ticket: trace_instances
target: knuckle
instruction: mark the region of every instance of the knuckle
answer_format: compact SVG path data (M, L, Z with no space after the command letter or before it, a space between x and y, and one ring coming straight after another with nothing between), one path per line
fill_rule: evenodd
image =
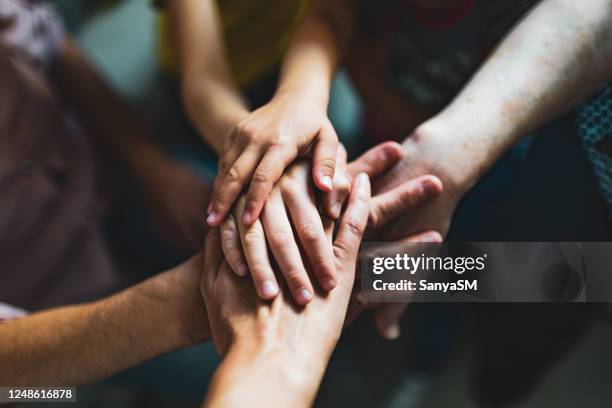
M237 247L238 245L238 238L235 230L229 229L222 229L221 235L222 245L224 247L228 249L232 249Z
M223 174L227 172L230 168L232 163L228 158L222 158L219 162L219 173Z
M322 158L317 161L317 165L324 168L332 170L335 169L336 161L334 158Z
M319 231L311 224L305 224L300 226L298 230L301 240L308 244L314 243L318 241L321 237L320 238Z
M289 177L284 177L280 185L280 190L284 197L291 197L296 196L298 192L298 188L297 184L293 179Z
M226 180L229 182L235 182L239 180L240 178L240 174L236 166L232 166L226 173Z
M293 235L287 231L275 231L268 234L269 244L272 248L279 249L287 248L290 244L291 240L293 239Z
M258 133L258 129L252 123L247 121L248 122L242 122L237 125L237 132L240 138L244 140L250 141L256 139Z
M254 182L259 183L268 183L270 180L270 175L268 171L263 169L259 169L254 173L252 178Z
M260 243L262 239L262 235L259 231L255 230L250 230L244 233L244 240L245 246L249 248L253 248L259 246Z
M365 227L363 222L355 217L347 214L344 224L349 234L353 236L357 236L357 237L362 235Z

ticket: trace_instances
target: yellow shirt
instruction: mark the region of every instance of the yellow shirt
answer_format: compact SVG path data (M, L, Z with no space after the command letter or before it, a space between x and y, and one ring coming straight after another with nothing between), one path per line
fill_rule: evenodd
M292 36L306 11L307 5L307 0L219 0L218 5L221 18L226 50L231 70L236 80L241 87L248 87L263 76L273 71L278 64L288 46ZM162 8L158 17L159 43L159 57L161 68L167 72L176 74L177 70L176 61L176 51L173 46L172 33L167 13Z

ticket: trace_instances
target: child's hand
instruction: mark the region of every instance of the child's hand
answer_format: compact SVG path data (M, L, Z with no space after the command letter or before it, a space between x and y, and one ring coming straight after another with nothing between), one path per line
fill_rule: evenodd
M315 185L324 192L331 192L335 168L338 138L323 108L313 103L307 98L288 92L277 95L266 105L256 110L236 125L226 144L219 163L219 171L214 183L212 200L207 210L208 214L207 223L212 226L218 226L226 216L246 184L250 181L250 186L246 198L245 211L241 221L246 225L251 225L259 216L265 202L269 196L276 181L279 180L285 168L298 157L313 153L313 176Z

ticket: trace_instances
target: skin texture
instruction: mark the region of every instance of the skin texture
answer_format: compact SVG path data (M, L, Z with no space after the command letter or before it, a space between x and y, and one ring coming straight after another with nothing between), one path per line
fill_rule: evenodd
M301 155L312 155L314 184L322 191L321 206L327 215L335 219L339 215L342 202L348 192L349 181L335 170L337 153L343 154L335 146L337 138L328 120L326 112L332 76L339 61L339 47L349 39L338 37L350 21L345 17L335 22L335 4L316 3L298 31L283 61L278 89L270 103L251 113L230 73L225 53L216 3L212 0L178 0L169 3L173 32L179 57L183 101L189 116L204 138L221 156L218 176L215 181L212 198L207 208L207 221L210 226L219 226L230 215L223 228L238 231L237 222L250 227L261 220L259 216L266 201L271 197L279 209L282 203L289 213L297 211L295 204L286 202L280 203L277 185L283 171L294 158ZM274 236L287 228L287 218L268 217L263 229L270 229L269 236ZM245 274L246 259L238 257L235 245L225 252L234 270L238 273ZM238 201L241 189L253 182L243 201L239 217L229 211ZM305 280L303 265L297 265L299 278L294 284L310 289L310 280ZM277 249L277 259L290 259L295 248L293 244L291 250ZM327 258L323 274L333 275L328 257L321 252L314 255ZM304 146L305 140L325 139L328 143ZM293 272L285 266L281 266L284 276ZM323 177L330 177L333 191L329 191L329 180L324 182ZM235 166L237 159L245 165Z
M330 293L316 292L314 299L306 308L296 306L284 290L271 302L261 301L254 292L249 281L235 275L224 261L220 249L220 239L217 231L210 232L206 245L204 275L202 281L203 296L206 301L215 347L226 357L214 376L205 406L241 406L248 396L257 395L256 399L249 398L249 403L264 406L273 400L279 406L310 407L328 361L341 333L355 277L355 263L361 239L365 230L370 198L370 187L367 175L361 174L355 180L346 210L340 220L333 242L334 261L338 272L336 289ZM330 224L326 231L327 236L330 241L333 228Z
M315 20L310 24L308 17L291 45L284 60L277 92L270 103L253 112L248 108L231 76L226 58L217 7L213 0L178 0L170 3L170 15L179 58L183 99L189 116L204 138L221 156L218 176L215 182L212 199L207 209L209 226L218 226L225 218L244 186L250 185L247 197L247 211L242 221L249 225L256 220L274 184L280 177L284 168L298 156L313 155L313 178L318 188L326 192L332 191L337 145L337 137L325 113L331 80L337 61L329 31ZM294 97L307 91L311 97L304 103ZM319 43L329 44L323 47L311 46ZM308 76L308 72L318 72L315 77Z
M236 273L243 277L249 272L262 299L272 299L278 292L278 283L269 260L266 243L269 248L297 303L303 305L309 302L313 295L313 284L317 284L324 290L329 291L335 287L336 274L330 242L326 238L324 229L325 223L318 211L313 188L307 189L300 187L305 185L312 187L310 180L310 164L306 161L302 160L291 165L277 184L268 199L260 220L248 227L236 221L240 219L245 209L245 197L241 198L232 213L221 226L223 249L229 264ZM334 193L325 197L334 199L339 206L338 214L350 189L349 179L345 175L346 153L342 147L338 153L338 171ZM311 281L305 267L310 264L316 283ZM303 250L304 260L300 251L300 245ZM297 232L294 238L293 228Z
M88 304L63 307L37 313L0 324L0 359L2 366L0 373L0 384L38 385L83 384L101 379L170 351L190 346L211 339L204 305L199 288L201 273L202 256L198 255L180 266L145 281L108 298Z
M569 0L543 0L527 14L505 38L451 104L441 112L419 124L403 143L402 159L383 176L373 180L373 193L375 197L391 191L418 177L433 175L440 179L445 190L439 197L414 211L397 211L392 214L393 223L385 222L369 233L372 239L388 239L400 241L425 231L435 231L444 236L448 230L455 208L460 199L492 165L505 152L531 130L580 101L611 77L612 67L612 2L608 0L596 0L585 4ZM310 46L335 51L329 58L332 63L338 59L352 34L351 17L352 5L345 0L318 1L308 19L313 29L332 34L336 47L313 41ZM400 123L403 112L391 109L382 109L383 118L391 123ZM399 329L382 323L390 319L382 317L377 325L382 332L397 334ZM327 77L327 71L308 71L307 77ZM365 100L375 106L386 106L385 101ZM289 68L283 75L294 76ZM399 309L402 305L382 306ZM309 98L309 93L303 93L300 97ZM391 111L395 116L384 115ZM393 310L389 315L398 315Z
M307 304L312 298L315 286L327 291L335 287L336 273L329 243L325 236L325 222L319 213L309 178L309 164L303 161L294 164L287 170L273 191L264 208L262 219L251 226L246 227L235 221L242 215L243 201L239 201L233 213L221 226L221 232L223 248L228 264L240 277L250 273L261 299L272 299L278 292L279 284L273 270L270 255L274 258L295 301L300 305ZM369 220L369 230L374 230L385 224L393 215L417 208L436 197L443 188L435 177L425 176L410 181L387 193L373 197ZM402 149L397 143L390 142L376 146L346 167L346 156L342 148L338 156L338 168L347 182L361 172L375 178L401 159ZM342 205L343 193L335 197ZM306 270L309 264L311 269L313 281ZM340 191L345 189L339 186L335 190ZM269 255L267 247L272 251ZM300 247L303 253L300 257Z
M253 224L258 217L275 184L283 174L283 170L297 157L312 156L313 163L312 172L315 185L323 192L332 192L336 161L338 138L327 116L327 107L332 77L339 60L333 32L317 18L307 17L296 34L283 61L277 91L269 103L253 112L236 124L227 141L221 156L219 171L208 212L208 223L212 226L219 226L240 194L243 187L250 186L246 195L246 207L241 221L248 225ZM330 213L327 207L328 215L337 217L337 213Z

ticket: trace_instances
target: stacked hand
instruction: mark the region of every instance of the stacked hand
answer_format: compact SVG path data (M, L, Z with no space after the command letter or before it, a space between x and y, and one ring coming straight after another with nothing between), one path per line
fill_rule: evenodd
M244 196L240 199L233 212L221 226L221 240L227 263L232 270L240 276L250 275L261 299L267 300L274 299L279 293L279 276L274 269L276 264L294 300L299 305L304 305L311 301L316 290L333 291L337 283L337 272L334 263L331 241L325 231L331 221L318 210L314 187L309 179L310 167L306 161L299 161L290 166L275 186L262 212L262 218L249 227L239 222L244 210ZM435 176L422 175L382 190L373 197L368 220L368 235L379 241L390 241L381 237L379 232L399 216L429 205L442 191L441 183ZM388 142L373 148L347 166L344 148L338 151L333 193L325 197L324 206L342 208L342 203L349 191L349 181L362 172L374 179L374 185L384 177L386 170L393 166L397 167L403 159L403 148L396 143ZM387 338L395 338L401 308L395 304L383 304L375 313L375 322L381 334ZM440 242L441 236L432 230L422 230L393 238L398 241ZM350 317L354 317L365 306L358 295L352 303Z

